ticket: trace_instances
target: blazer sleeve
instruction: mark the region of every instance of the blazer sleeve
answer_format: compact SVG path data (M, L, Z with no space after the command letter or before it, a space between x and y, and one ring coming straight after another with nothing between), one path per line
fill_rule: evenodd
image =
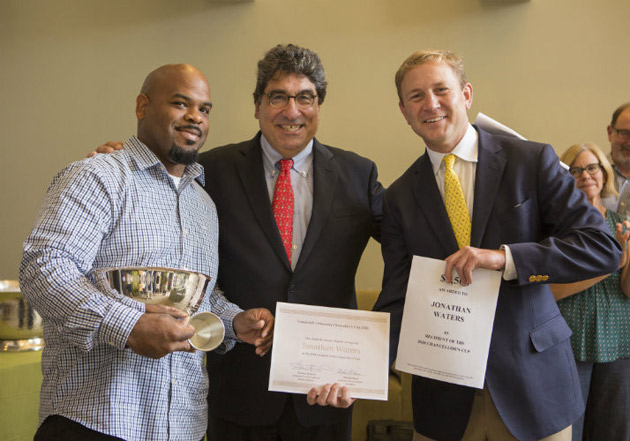
M390 365L394 362L397 352L407 284L413 256L410 252L405 237L401 220L402 213L399 209L400 205L392 200L396 195L388 190L383 196L383 219L381 229L381 248L385 266L382 284L383 288L373 308L374 311L390 312Z
M373 230L372 237L381 243L381 234L383 214L383 199L385 190L382 184L378 180L378 172L376 164L370 161L371 163L368 188L369 188L369 195L370 207L372 215L374 228Z
M576 277L589 278L616 271L621 255L621 246L610 234L604 219L600 212L585 200L583 192L575 188L575 179L560 166L558 158L551 146L545 146L539 155L535 186L539 194L538 199L539 211L546 238L536 242L509 243L518 277L513 283L524 285L541 282L541 278L535 279L535 275L545 275L542 281L549 283L567 283L576 281Z

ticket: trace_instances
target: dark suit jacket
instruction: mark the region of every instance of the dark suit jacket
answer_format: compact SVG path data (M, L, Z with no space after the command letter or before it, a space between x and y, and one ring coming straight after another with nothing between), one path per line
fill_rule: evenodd
M243 308L265 307L274 312L277 301L356 309L355 275L361 256L370 237L379 238L383 189L377 178L377 169L374 163L353 153L324 145L314 139L313 154L313 210L303 246L295 271L291 269L274 219L264 175L259 133L254 139L213 149L201 155L200 162L205 167L206 189L216 204L219 220L219 267L218 282L228 299ZM244 425L272 425L279 419L289 395L267 391L271 355L259 358L251 345L238 344L233 350L224 355L210 354L208 358L210 385L210 412L215 416ZM349 410L307 405L304 394L294 398L296 415L304 426L327 424L349 417Z
M497 250L502 243L510 247L518 275L518 280L501 283L486 373L486 385L507 428L520 440L540 439L571 425L584 409L569 338L572 332L560 314L547 283L566 283L616 271L620 256L620 245L609 234L603 217L575 187L575 179L560 167L558 159L551 146L493 135L476 128L479 134L479 151L475 185L471 238L471 246ZM374 309L392 312L391 347L393 360L396 351L411 260L413 255L444 259L459 249L431 168L430 157L425 153L385 192L382 247L385 264L384 287ZM440 441L460 440L467 425L475 389L414 376L412 394L415 427L418 432Z

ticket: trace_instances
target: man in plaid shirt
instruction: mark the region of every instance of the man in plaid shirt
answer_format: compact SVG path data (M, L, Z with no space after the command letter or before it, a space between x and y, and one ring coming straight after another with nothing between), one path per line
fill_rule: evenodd
M20 273L21 290L43 317L46 346L42 358L43 379L40 408L40 426L34 440L202 440L206 429L208 380L201 352L195 352L188 341L195 331L178 310L158 305L145 305L117 294L95 279L92 272L96 268L137 266L182 268L212 277L199 311L212 311L221 317L226 327L226 338L217 351L229 351L239 340L255 345L261 357L270 349L273 317L267 309L258 308L245 311L227 301L215 284L218 264L218 229L215 205L203 189L204 176L202 167L196 163L197 153L206 139L211 102L208 82L196 68L188 65L165 65L148 74L136 102L138 134L127 141L123 150L111 155L101 155L69 165L53 179L31 234L26 241Z

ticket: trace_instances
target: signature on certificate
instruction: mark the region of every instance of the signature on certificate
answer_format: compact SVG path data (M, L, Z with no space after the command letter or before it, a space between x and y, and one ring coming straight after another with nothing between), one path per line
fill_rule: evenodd
M322 372L334 372L343 375L363 376L365 375L352 369L344 368L338 368L336 369L325 364L310 364L299 361L297 362L291 362L291 368L295 371Z

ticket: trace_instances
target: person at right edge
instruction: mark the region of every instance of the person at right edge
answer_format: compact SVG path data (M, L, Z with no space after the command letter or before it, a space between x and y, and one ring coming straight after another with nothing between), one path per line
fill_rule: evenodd
M573 332L571 341L586 407L585 415L573 423L573 441L596 441L603 440L630 441L630 325L630 262L627 242L630 235L630 223L621 215L603 206L603 198L617 196L613 181L615 176L611 164L598 146L589 143L572 145L561 157L561 161L570 166L570 172L575 179L577 188L584 192L589 202L598 209L608 225L611 234L615 234L625 251L618 270L608 275L569 284L552 284L551 287L561 312Z
M414 440L454 441L459 440L570 440L572 424L585 409L569 339L571 331L560 313L548 283L566 283L610 273L617 269L621 255L621 246L610 234L602 216L575 186L574 179L561 166L552 146L505 136L493 135L469 123L467 115L473 100L473 86L466 81L462 60L450 51L428 50L414 53L402 65L395 76L400 109L407 122L427 147L426 151L385 193L381 243L385 264L383 288L374 309L391 312L390 358L395 359L412 257L416 255L445 260L445 280L450 283L456 270L464 286L474 282L474 269L485 268L503 272L491 339L484 388L478 389L415 376L412 381L412 400L415 432ZM445 201L445 164L454 160L454 171L466 206L457 214L462 222L457 239Z
M618 213L627 219L630 214L630 101L621 105L613 112L610 124L607 127L607 133L610 144L610 153L609 157L612 163L612 169L613 173L610 177L617 194L610 194L602 198L602 204L608 209Z

